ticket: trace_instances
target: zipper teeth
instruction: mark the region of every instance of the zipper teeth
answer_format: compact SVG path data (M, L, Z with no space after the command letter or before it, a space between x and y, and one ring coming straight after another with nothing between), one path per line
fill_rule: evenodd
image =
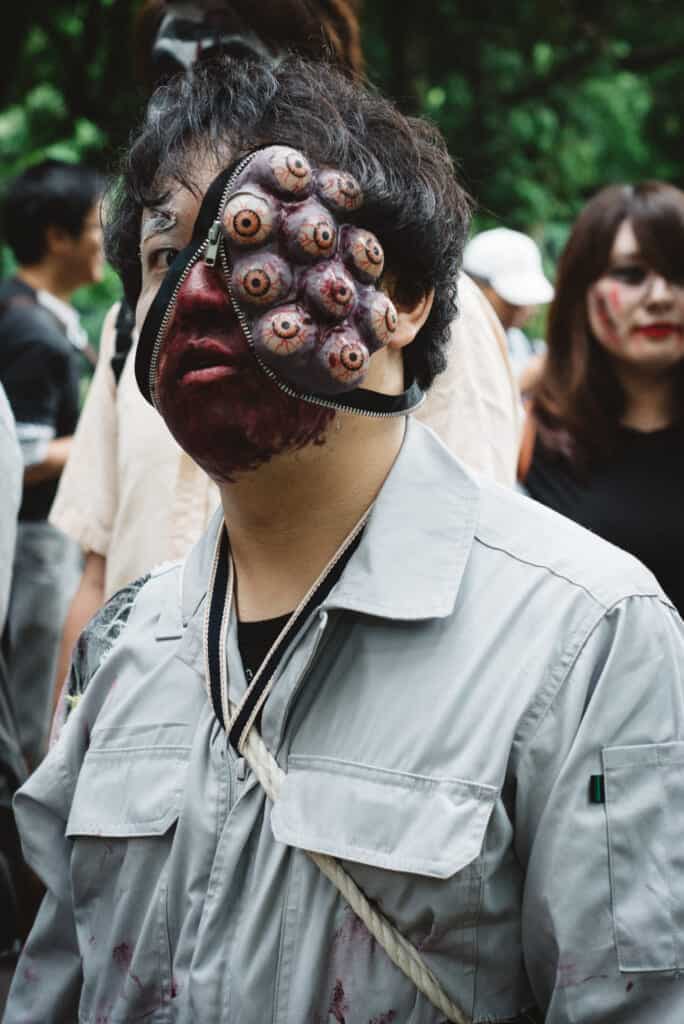
M178 293L190 271L204 253L208 246L208 237L202 243L186 266L174 289L166 309L156 337L151 356L148 380L151 396L154 407L158 408L156 389L157 366L162 343L167 328L173 314ZM230 177L222 193L215 221L221 221L226 203L234 182L238 176L254 157L254 152L243 159ZM231 293L231 301L234 306L234 301ZM220 245L222 251L225 247Z
M178 293L193 266L197 263L207 246L209 240L205 240L198 249L186 266L174 289L165 311L156 337L151 356L148 379L150 393L154 407L158 409L157 392L157 367L163 339L173 314Z

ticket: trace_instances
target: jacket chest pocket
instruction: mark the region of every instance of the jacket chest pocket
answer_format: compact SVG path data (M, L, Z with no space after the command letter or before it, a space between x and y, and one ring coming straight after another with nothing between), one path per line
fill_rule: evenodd
M77 932L83 963L83 985L78 1019L89 1024L104 1019L123 1023L149 1017L155 1021L166 1021L173 993L170 950L166 920L166 867L182 800L189 747L183 743L185 726L162 725L143 729L110 729L93 732L93 742L81 768L65 835L73 841L71 872Z
M496 788L468 781L431 778L328 758L290 755L287 775L270 819L274 838L294 849L281 949L295 951L280 970L275 1019L280 1024L325 1017L329 1007L344 1003L346 1024L366 1024L371 1019L401 1020L407 1024L434 1024L441 1016L391 961L312 862L298 851L323 853L338 858L366 895L421 952L452 998L467 1009L472 1004L476 929L482 889L482 846L497 793Z
M602 753L606 786L606 805L613 920L620 970L624 972L681 971L684 966L684 877L683 872L684 826L682 822L682 805L684 801L684 742L605 748Z

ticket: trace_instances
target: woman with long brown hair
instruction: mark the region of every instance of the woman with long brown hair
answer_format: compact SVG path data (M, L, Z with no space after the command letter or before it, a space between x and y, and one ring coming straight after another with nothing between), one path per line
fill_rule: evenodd
M560 261L555 298L550 311L547 360L532 395L527 443L523 445L520 475L528 494L639 557L653 572L680 612L684 611L684 266L684 192L668 184L650 181L635 186L617 185L605 188L587 204L575 225Z

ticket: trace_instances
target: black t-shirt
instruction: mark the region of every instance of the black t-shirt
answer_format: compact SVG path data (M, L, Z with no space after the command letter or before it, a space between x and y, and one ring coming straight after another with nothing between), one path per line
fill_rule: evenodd
M577 476L567 460L550 453L537 438L525 486L531 496L634 555L651 570L680 613L684 614L684 428L670 428L647 433L622 427L614 454L591 471L586 478Z
M41 434L54 437L69 436L75 431L79 413L79 376L78 355L66 336L57 318L37 301L35 291L17 277L0 284L0 382L4 387L14 414L20 439ZM19 520L46 520L57 489L58 479L25 486Z
M238 621L238 645L248 686L291 615L290 613L279 617L253 622ZM259 686L259 691L264 687L275 670L282 655L293 635L307 618L312 609L323 602L341 576L345 567L359 544L364 532L362 528L309 599L297 621L292 633L288 634L285 641L273 655ZM260 715L257 721L257 729L260 725Z
M271 619L252 622L238 622L238 645L248 686L266 655L290 617L291 612L287 614Z

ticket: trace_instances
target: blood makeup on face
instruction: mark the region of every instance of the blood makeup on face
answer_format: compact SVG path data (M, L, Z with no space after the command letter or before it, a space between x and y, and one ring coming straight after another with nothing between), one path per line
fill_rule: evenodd
M180 290L160 354L157 392L160 412L180 446L217 482L232 482L238 474L255 469L280 453L322 441L335 411L293 398L286 394L263 373L251 352L232 308L226 288L219 273L202 262L192 268Z
M601 343L611 348L620 348L620 333L618 323L615 316L619 314L621 306L620 297L613 286L607 287L605 282L597 282L593 287L589 296L589 314L594 332Z
M592 332L601 346L618 359L646 369L649 373L656 369L667 369L684 356L684 288L677 282L666 280L644 260L633 227L629 221L624 221L618 228L613 241L608 267L588 290L587 311Z

